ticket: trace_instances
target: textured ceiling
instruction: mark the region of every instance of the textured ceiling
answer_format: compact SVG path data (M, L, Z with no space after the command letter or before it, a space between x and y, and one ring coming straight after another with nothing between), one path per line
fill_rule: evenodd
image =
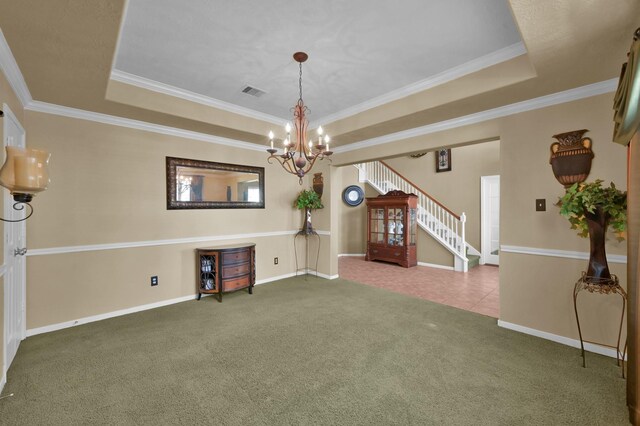
M560 1L556 0L509 0L509 4L527 53L395 100L358 112L321 123L332 136L336 150L354 143L511 104L618 77L634 31L640 24L640 0L620 0L611 8L611 0ZM97 2L82 0L0 0L0 28L23 75L32 98L36 101L69 107L243 141L267 145L266 135L270 129L277 130L270 121L237 113L110 79L120 36L120 26L127 0L101 0ZM330 62L330 49L318 38L316 51L303 46L288 47L282 54L281 64L272 68L284 80L272 93L282 95L288 119L288 109L297 98L297 68L289 55L298 48L308 50L311 56L305 67L305 99L312 110L311 121L320 121L321 102L311 97L312 90L320 84L318 96L329 90L320 83L328 78L314 67ZM263 2L255 1L253 14L260 16L265 37L279 25L279 12L259 10ZM365 13L389 18L386 2L371 1ZM453 38L459 37L459 31L474 25L475 17L458 15ZM404 12L403 22L413 19L426 22L427 18L409 13L404 1L395 1L394 6ZM254 60L264 45L244 46L241 57ZM377 38L378 27L355 36L353 44ZM160 1L154 1L145 12L147 21L154 21ZM400 141L386 150L395 155L412 149ZM323 11L307 28L315 26L322 29L327 16ZM424 59L419 48L411 58L422 58L423 64L438 65L432 58ZM365 62L358 70L374 71L379 68L359 56ZM179 31L171 19L165 17L168 31L176 35ZM451 43L444 36L438 35L427 40L432 43ZM242 31L230 28L229 39L244 37ZM347 161L360 161L360 150L350 152ZM266 90L260 83L238 78L240 86L249 83ZM183 52L177 52L174 62L180 64L186 61ZM397 47L390 52L401 51L406 40L396 38ZM326 37L342 40L344 36L325 30ZM206 46L208 55L215 55L220 46ZM472 34L463 41L471 43L481 34ZM295 7L307 8L306 1L300 0ZM180 3L183 8L193 7L190 1ZM368 90L377 89L376 83L367 83ZM223 6L235 8L235 2L228 1ZM326 9L336 15L336 9Z
M284 119L289 119L290 109L298 97L298 65L292 59L292 53L300 50L309 53L309 59L303 66L303 96L312 113L311 119L316 120L420 81L522 41L506 0L402 0L398 1L342 0L309 1L305 0L235 1L191 0L187 2L168 0L128 0L114 69ZM247 84L268 92L259 99L240 92Z

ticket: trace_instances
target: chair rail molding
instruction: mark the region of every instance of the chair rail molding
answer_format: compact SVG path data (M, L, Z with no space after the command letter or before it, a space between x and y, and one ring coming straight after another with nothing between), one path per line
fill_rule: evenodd
M553 249L548 249L529 247L506 245L500 245L500 252L544 256L563 258L583 260L589 260L589 253L587 252L570 251ZM623 255L607 254L607 261L611 263L623 264L627 264L627 256Z
M240 240L256 238L275 237L280 236L295 235L299 230L289 230L287 231L279 231L256 233L221 235L179 238L173 239L140 241L113 243L88 245L56 247L37 249L29 249L26 256L35 256L70 253L94 251L123 249L154 246L184 244L231 240ZM322 236L332 236L329 231L318 230L317 233Z

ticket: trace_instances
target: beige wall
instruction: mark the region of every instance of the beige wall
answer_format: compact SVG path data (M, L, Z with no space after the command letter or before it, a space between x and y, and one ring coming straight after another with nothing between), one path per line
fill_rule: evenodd
M563 187L555 180L549 164L549 145L554 141L550 135L577 129L591 129L587 136L592 137L595 154L589 180L602 179L608 184L612 180L621 189L626 189L626 149L611 142L613 125L611 113L613 94L607 94L578 101L520 114L504 119L501 135L502 178L501 183L501 244L519 246L585 252L589 252L589 240L578 237L569 227L569 222L558 214L558 208L553 205L563 192ZM586 267L586 261L507 253L502 252L500 269L501 320L572 338L578 338L577 328L572 313L572 292L574 284ZM606 296L599 296L595 305L597 309L583 311L585 337L589 340L611 342L614 334L605 330L615 329L619 316L603 313L601 309L619 300ZM626 254L626 244L617 242L610 234L607 244L607 254ZM622 286L626 288L626 265L610 264L612 271L620 277ZM547 199L547 212L535 212L535 198Z
M342 193L347 186L356 185L363 189L365 193L365 197L373 197L379 195L376 191L369 186L358 181L358 170L353 166L335 168L340 175L339 202L339 246L340 254L364 254L366 250L366 239L367 226L366 219L366 201L364 201L358 206L350 206L342 201Z
M430 152L419 158L412 158L407 155L385 160L390 166L458 215L464 212L467 216L466 229L466 241L479 251L481 247L480 240L480 176L500 175L500 141L494 141L453 148L451 154L452 171L448 172L435 173L435 151ZM447 146L447 141L443 139L442 146Z
M35 204L36 212L28 223L29 250L39 249L166 240L197 237L206 238L204 242L32 256L28 258L27 329L35 328L84 317L195 294L193 248L247 240L257 243L257 280L293 273L295 269L292 234L207 242L206 237L219 237L255 233L277 233L297 230L300 226L300 212L291 206L300 186L297 178L284 172L279 165L268 165L265 152L252 151L93 122L28 111L25 116L30 145L52 151L50 189L38 196ZM266 209L166 210L165 156L169 156L265 167ZM320 272L329 274L328 243L320 263ZM152 288L149 281L151 275L158 275L160 284ZM320 230L329 230L328 224L320 221ZM273 265L273 257L279 257L279 265Z
M384 160L389 165L412 182L458 214L465 212L467 216L466 234L468 243L480 250L480 176L499 175L500 165L500 142L496 140L488 142L454 148L452 152L452 172L435 173L435 161L433 151L418 159L404 156ZM340 253L364 253L366 249L366 204L353 208L343 204L340 219ZM418 230L417 257L419 262L452 267L454 262L453 255L424 231ZM367 197L375 197L380 194L368 185L358 183L357 170L352 166L344 166L342 176L342 188L354 184L358 184L365 189Z
M563 192L563 187L555 180L549 164L549 147L554 140L551 135L581 128L591 129L587 136L592 137L595 156L589 180L604 179L607 183L613 180L620 189L626 189L626 149L611 143L613 93L601 95L453 129L339 154L334 157L334 164L343 165L365 160L391 157L416 152L433 150L445 144L455 147L473 144L481 141L500 140L501 210L501 245L584 252L589 252L589 240L579 238L569 227L568 221L559 215L554 203ZM582 270L586 269L587 261L555 257L509 253L502 252L500 262L501 321L567 337L577 339L578 335L573 313L572 289ZM619 319L616 315L604 314L596 309L584 312L585 332L590 340L610 342L612 337L609 332ZM606 248L609 254L626 254L626 244L609 237ZM613 272L619 275L622 285L626 287L626 275L623 264L610 264ZM547 212L535 212L535 201L539 197L547 200ZM614 302L602 296L595 303L603 308ZM452 165L455 171L458 164L454 153ZM596 322L598 326L587 326Z
M28 144L52 151L51 188L36 198L36 212L28 224L29 249L33 249L282 231L299 229L301 216L291 205L300 187L294 177L284 173L279 166L266 164L264 153L34 112L23 112L1 78L0 95L8 101L27 129ZM334 165L398 154L398 147L408 152L439 148L443 140L453 147L500 138L502 192L501 217L501 244L587 252L588 242L577 237L552 204L562 192L548 165L548 148L555 133L588 127L596 155L590 179L614 180L619 187L625 188L625 150L610 143L612 94L607 94L502 118L392 144L334 156ZM205 244L184 244L34 256L28 258L27 328L34 328L154 302L194 294L192 248ZM571 289L587 262L561 258L503 253L501 261L501 321L577 339L577 330L572 316ZM204 210L166 211L164 156L175 156L266 167L266 210ZM325 209L313 213L315 228L336 234L345 229L363 227L362 220L347 217L340 195L353 173L324 164L315 167L325 175ZM290 235L254 238L258 246L258 280L291 273L295 267ZM363 251L363 239L339 239L321 235L320 273L337 274L337 253ZM590 339L610 341L614 317L600 310L616 306L603 296L584 314L585 328L589 327ZM547 198L548 212L534 212L534 199ZM607 248L611 254L625 254L625 245L610 241ZM626 286L624 265L611 265ZM148 276L159 275L160 285L151 289ZM272 262L277 255L281 263L276 267ZM311 187L308 177L302 187ZM459 163L454 153L453 168Z

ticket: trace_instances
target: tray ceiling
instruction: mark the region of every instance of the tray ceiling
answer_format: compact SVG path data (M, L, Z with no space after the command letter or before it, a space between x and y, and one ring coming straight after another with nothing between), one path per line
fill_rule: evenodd
M521 39L506 0L403 0L399 1L333 0L318 2L292 0L250 1L246 0L226 1L192 0L185 2L166 0L128 0L114 63L115 72L122 72L285 120L290 120L290 110L298 97L298 66L291 56L299 50L309 53L309 59L303 66L303 97L311 112L310 120L316 121L438 76L499 51L521 46ZM247 85L267 92L259 98L241 92Z

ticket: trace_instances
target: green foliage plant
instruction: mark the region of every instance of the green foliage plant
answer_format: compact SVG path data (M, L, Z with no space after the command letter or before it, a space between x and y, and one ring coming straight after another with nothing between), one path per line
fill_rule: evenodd
M612 181L609 187L602 187L602 180L599 179L590 183L577 183L568 188L564 196L560 198L556 205L560 207L560 214L568 219L571 225L571 229L575 229L580 237L587 238L589 235L587 222L585 216L585 210L590 213L594 213L597 207L601 207L610 227L615 234L618 241L624 240L626 236L627 222L627 194L616 188Z
M324 207L321 201L320 197L315 191L311 190L302 190L298 195L294 203L294 207L301 210L309 208L310 209L321 209Z

